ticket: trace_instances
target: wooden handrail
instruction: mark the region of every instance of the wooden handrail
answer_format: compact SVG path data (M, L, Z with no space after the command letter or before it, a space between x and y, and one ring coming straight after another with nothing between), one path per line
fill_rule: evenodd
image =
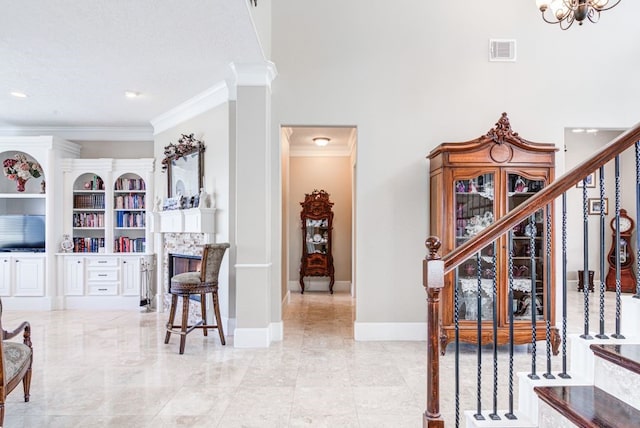
M591 173L608 162L640 140L640 122L633 127L614 139L588 159L575 167L561 177L527 200L527 201L505 215L471 239L444 256L445 272L449 272L490 243L507 232L533 213L551 203Z

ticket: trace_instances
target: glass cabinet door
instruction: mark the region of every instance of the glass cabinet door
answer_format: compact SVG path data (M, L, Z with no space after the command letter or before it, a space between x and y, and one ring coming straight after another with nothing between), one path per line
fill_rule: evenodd
M543 209L539 209L534 216L526 219L513 228L511 251L513 287L513 298L512 305L514 313L514 319L525 319L530 320L532 316L532 310L535 306L536 319L543 319L545 300L544 290L545 270L545 215ZM532 180L511 172L507 177L507 198L509 211L517 207L543 188L545 184L543 180ZM535 305L532 300L532 285L535 281ZM531 243L531 237L533 237L533 247Z
M454 199L455 215L455 246L458 247L479 233L488 226L494 222L495 216L494 196L495 182L495 173L486 173L475 177L455 181L455 195ZM480 290L481 319L493 319L493 283L495 274L494 259L494 245L490 244L481 251L479 261L477 256L467 259L457 268L456 273L459 301L458 314L459 320L478 320L478 291Z
M313 219L307 218L305 220L305 239L307 247L307 254L322 254L326 255L328 251L329 229L329 222L328 218Z

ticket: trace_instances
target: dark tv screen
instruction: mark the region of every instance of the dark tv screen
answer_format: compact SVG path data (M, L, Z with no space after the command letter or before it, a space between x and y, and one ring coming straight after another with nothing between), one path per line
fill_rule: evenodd
M43 250L45 247L45 215L0 215L0 249L9 250Z

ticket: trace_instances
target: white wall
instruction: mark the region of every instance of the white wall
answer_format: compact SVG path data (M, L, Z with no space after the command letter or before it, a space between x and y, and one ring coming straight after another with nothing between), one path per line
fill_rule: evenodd
M420 2L401 0L395 2L282 0L272 4L272 58L281 76L273 82L273 124L357 125L358 129L356 233L358 294L355 322L425 322L425 296L421 281L421 267L428 222L428 166L424 156L442 141L462 141L477 137L491 128L505 110L515 131L528 140L557 143L562 148L564 128L579 125L624 129L638 122L637 103L640 93L640 83L635 75L640 66L638 47L640 31L634 20L640 13L640 2L623 2L616 8L603 14L600 22L563 31L542 21L533 1L494 0L488 3L457 0L445 2ZM488 38L516 38L518 62L512 63L488 63ZM563 151L558 152L558 164L563 165ZM274 142L280 136L274 131Z

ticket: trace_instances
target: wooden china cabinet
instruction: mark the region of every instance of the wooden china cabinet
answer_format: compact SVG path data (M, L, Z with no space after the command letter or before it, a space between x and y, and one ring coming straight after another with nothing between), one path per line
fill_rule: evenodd
M302 238L302 253L300 271L300 278L301 294L305 291L304 278L308 276L323 277L330 277L329 291L332 295L335 279L332 252L332 227L333 215L332 208L333 204L329 199L329 194L323 190L315 190L310 194L306 194L304 202L300 203L302 207L301 216Z
M491 343L493 339L493 292L495 280L496 318L499 345L509 341L509 309L513 310L515 344L531 343L533 311L535 310L537 340L545 340L546 319L554 326L555 294L552 244L547 252L547 224L553 225L552 217L548 223L546 210L542 209L513 228L510 252L508 234L501 237L446 275L441 300L442 324L440 334L442 354L455 336L455 289L458 297L459 338L461 342L477 343L479 316L481 320L482 343ZM507 114L503 113L496 126L485 135L467 142L443 143L430 153L430 223L431 235L437 236L442 240L441 254L446 254L481 232L487 226L521 204L553 181L556 147L552 144L533 143L522 138L512 131ZM551 330L553 353L557 354L560 339L556 327ZM509 302L509 284L512 280L513 298ZM553 230L550 230L550 242L553 243ZM550 309L546 297L550 295Z

